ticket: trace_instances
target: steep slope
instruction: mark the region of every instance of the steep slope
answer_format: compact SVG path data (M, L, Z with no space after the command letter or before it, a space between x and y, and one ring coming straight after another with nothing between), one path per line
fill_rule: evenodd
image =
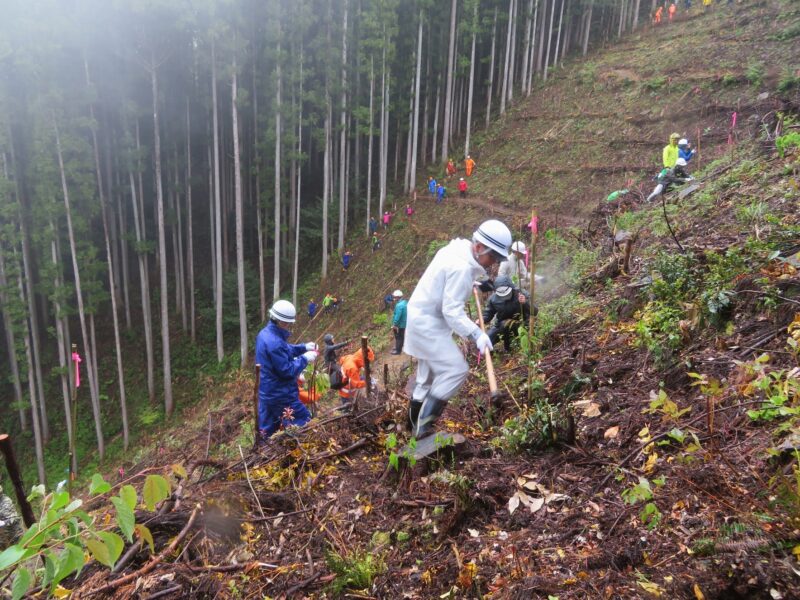
M181 597L332 597L349 593L351 597L640 598L796 598L798 520L797 457L790 452L798 431L797 345L791 345L800 293L796 261L800 228L796 88L775 98L774 82L765 83L771 97L756 100L760 89L738 79L720 90L724 112L686 111L678 121L652 121L627 129L643 108L623 94L615 117L598 117L591 135L620 130L651 145L614 147L614 156L639 166L610 173L584 168L584 156L610 150L588 138L570 145L530 140L548 132L538 118L513 121L513 115L536 114L550 91L582 89L580 70L568 68L505 118L495 138L483 140L470 200L449 199L439 206L419 195L411 222L398 215L374 255L365 240L353 239L354 265L303 291L304 299L331 291L344 299L339 313L297 326L301 340L333 330L342 339L368 332L379 348L389 340L388 327L381 322L382 296L398 286L409 293L438 243L470 231L493 210L521 232L534 199L545 221L540 263L552 280L538 320L537 353L498 356L498 375L508 401L492 422L487 416L483 365L474 365L466 387L445 413L444 427L469 434L467 449L395 471L391 454L405 441L403 376L397 369L377 397L362 401L354 415L339 415L326 402L319 420L303 432L276 436L265 450L240 462L238 445L250 442L249 375L236 372L211 409L186 425L131 471L134 484L149 470L171 472L163 464L184 463L189 475L181 486L181 507L150 522L160 549L182 528L192 531L182 553L188 564L159 562L150 573L135 573L138 589ZM650 186L666 133L716 127L713 164L703 141L699 190L683 199L672 193L664 205L647 205L635 194L612 203L599 202L633 176L640 190ZM714 36L735 17L722 10L630 40L628 52L599 53L595 62L607 73L649 64L680 27L692 27L697 52L715 53L716 62L740 60L746 46ZM799 31L800 13L794 4L777 1L741 5L737 31L765 46L762 61L778 54L785 65L800 61L797 39L763 40L774 29ZM612 235L624 229L636 238L629 272L601 266L617 264ZM66 587L94 591L107 576L94 564ZM515 165L545 152L549 165L566 165L558 178L538 164ZM736 94L742 117L728 148L727 125ZM203 506L203 528L186 526L191 504ZM610 99L621 92L611 84L596 83L595 94ZM638 102L653 102L649 91L637 88ZM146 564L140 555L127 568L130 572ZM594 101L586 86L580 110ZM535 369L528 403L527 368ZM704 98L719 97L697 80ZM117 593L134 593L129 581Z

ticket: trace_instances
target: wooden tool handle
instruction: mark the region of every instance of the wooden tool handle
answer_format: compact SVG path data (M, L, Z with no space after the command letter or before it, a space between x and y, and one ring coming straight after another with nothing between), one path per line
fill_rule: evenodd
M484 355L486 361L487 375L489 382L490 391L492 395L497 395L497 385L491 353L487 351ZM477 288L473 286L473 293L476 304L476 308L478 313L478 318L480 327L483 333L485 333L485 326L481 309L479 293Z

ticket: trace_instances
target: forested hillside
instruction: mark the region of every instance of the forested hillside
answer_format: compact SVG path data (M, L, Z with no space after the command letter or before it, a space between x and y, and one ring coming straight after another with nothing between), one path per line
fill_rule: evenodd
M38 522L0 557L0 594L49 593L58 597L235 598L796 598L800 550L800 280L800 8L793 0L758 0L695 6L654 27L648 0L335 0L188 2L12 2L0 24L0 299L4 335L0 417L24 466L25 484L48 480L31 495ZM503 220L534 252L536 319L532 333L521 329L513 351L494 353L500 396L489 398L486 367L465 344L470 376L439 422L442 429L467 439L417 461L406 425L410 358L388 356L390 332L383 297L397 287L410 294L434 254L449 238L466 237L490 215ZM378 357L372 367L379 386L342 412L331 390L309 425L280 432L253 452L252 344L273 298L294 299L299 311L330 292L342 301L336 312L297 319L294 340L304 342L332 331L341 341L367 335ZM689 163L694 182L647 203L671 132L690 138L699 152ZM67 476L68 431L75 427L80 475L74 495L54 486ZM376 250L367 234L369 217L396 211ZM466 198L455 192L466 153L478 161ZM447 182L448 196L439 205L423 190L429 174ZM80 357L81 387L75 388L72 344ZM442 179L449 155L459 166L455 179ZM527 226L534 210L539 216L537 238ZM354 255L347 270L338 261L345 249Z
M418 168L469 153L470 137L552 73L566 56L615 39L648 19L640 2L534 0L441 2L327 0L292 2L87 2L7 2L0 28L0 130L2 226L1 268L4 375L10 385L3 395L5 427L14 432L32 431L41 481L45 478L45 457L56 448L63 452L70 431L71 343L76 343L85 373L77 425L80 447L103 457L107 439L127 449L133 425L152 423L195 395L199 367L225 361L246 363L253 328L264 321L266 306L280 296L297 300L298 280L316 271L324 279L350 233L365 230L369 217L384 212L389 198L418 188Z

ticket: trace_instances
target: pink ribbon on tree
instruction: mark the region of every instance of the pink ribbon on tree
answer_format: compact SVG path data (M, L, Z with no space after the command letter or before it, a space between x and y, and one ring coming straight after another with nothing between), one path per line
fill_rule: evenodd
M728 140L728 144L731 145L733 144L733 133L736 126L737 120L737 112L734 111L732 114L732 118L730 130Z
M533 215L531 219L531 220L527 226L531 231L534 235L538 235L538 216L534 215Z
M80 369L79 365L83 361L77 352L72 352L72 360L75 366L75 386L76 388L80 386Z

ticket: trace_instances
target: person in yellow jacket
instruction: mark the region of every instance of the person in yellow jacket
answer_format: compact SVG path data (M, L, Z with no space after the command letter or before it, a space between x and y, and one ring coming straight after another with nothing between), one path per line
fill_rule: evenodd
M668 145L664 147L662 155L663 159L663 167L669 169L674 167L679 156L678 142L680 138L680 134L676 133L672 133L670 136Z

